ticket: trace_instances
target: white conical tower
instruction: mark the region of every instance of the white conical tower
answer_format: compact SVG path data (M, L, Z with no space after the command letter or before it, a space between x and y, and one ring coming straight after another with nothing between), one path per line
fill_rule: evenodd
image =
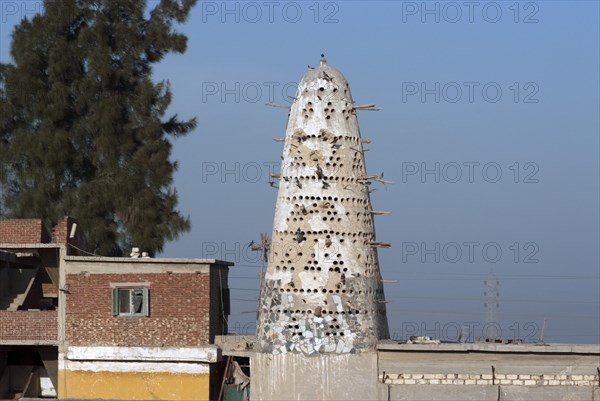
M323 56L320 67L309 70L300 83L296 99L290 110L282 158L282 171L274 176L280 180L273 227L270 257L262 284L257 326L257 351L275 354L298 353L309 355L326 353L341 354L372 350L379 339L389 337L383 289L376 248L389 245L377 241L373 221L374 212L369 198L369 185L372 180L382 180L381 176L368 175L365 168L363 148L356 113L359 108L372 108L372 105L354 106L347 80L338 70L327 65Z

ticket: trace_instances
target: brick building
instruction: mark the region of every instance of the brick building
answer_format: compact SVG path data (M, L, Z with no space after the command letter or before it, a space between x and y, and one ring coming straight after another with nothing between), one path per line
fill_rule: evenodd
M83 255L84 242L74 219L66 218L49 233L40 220L0 220L0 398L16 399L20 396L95 399L132 400L136 399L197 400L214 398L219 385L220 353L214 343L215 335L227 334L227 316L229 312L228 270L232 263L208 259L109 258Z
M0 399L22 396L56 396L57 359L61 335L59 328L59 293L58 288L60 259L66 252L69 241L73 244L79 238L75 235L68 241L66 233L68 226L74 222L66 219L56 226L54 231L47 230L40 219L8 220L2 219L0 223Z

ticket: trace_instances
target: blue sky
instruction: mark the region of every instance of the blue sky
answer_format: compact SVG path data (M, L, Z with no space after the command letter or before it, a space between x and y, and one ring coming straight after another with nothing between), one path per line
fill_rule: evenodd
M192 218L193 230L166 247L163 257L216 257L237 262L231 273L233 312L229 325L238 331L251 330L256 307L258 259L245 245L271 229L276 193L268 184L268 174L280 162L281 144L270 139L285 135L286 110L264 106L268 102L288 105L295 85L324 52L330 64L346 74L356 103L376 103L383 110L358 114L362 135L372 141L366 153L367 169L376 174L383 172L394 185L376 185L371 198L376 209L392 211L392 215L375 217L378 239L391 242L394 247L378 252L384 278L399 281L386 284L390 330L397 337L423 333L451 341L457 337L457 327L467 327L472 337L485 335L484 279L491 270L499 279L498 321L504 337L539 338L546 318L545 341L598 343L600 330L599 189L599 4L593 1L483 2L406 2L399 1L261 2L199 2L182 31L190 37L186 54L170 56L155 68L155 79L169 79L174 95L171 111L183 117L198 116L199 124L195 132L175 142L173 158L180 161L175 183L180 195L180 209ZM7 62L10 32L19 19L36 11L36 2L1 2L0 60Z

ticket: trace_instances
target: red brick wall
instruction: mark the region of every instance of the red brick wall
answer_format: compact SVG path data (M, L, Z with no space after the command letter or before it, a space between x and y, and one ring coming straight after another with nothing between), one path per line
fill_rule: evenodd
M0 311L0 341L57 341L57 331L58 327L56 311Z
M160 274L93 274L89 275L69 274L66 278L69 292L66 296L66 341L71 345L176 346L186 346L203 345L209 343L210 331L209 311L210 287L209 274L199 274L193 273L177 274L158 273ZM134 283L137 282L150 282L150 317L116 317L112 315L112 294L110 283Z
M45 297L53 296L57 295L58 291L57 290L57 286L50 282L51 283L42 282L41 285L42 291L42 295Z
M50 240L49 235L43 224L42 219L0 219L0 243L19 244L28 243L46 243Z
M52 228L52 241L55 243L67 243L71 223L70 218L66 217Z
M66 216L64 219L55 225L52 230L52 242L62 244L67 244L74 245L74 247L68 247L67 251L69 255L79 255L81 250L85 250L87 247L87 242L84 234L83 229L76 219ZM72 228L75 223L77 227L74 238L70 238Z

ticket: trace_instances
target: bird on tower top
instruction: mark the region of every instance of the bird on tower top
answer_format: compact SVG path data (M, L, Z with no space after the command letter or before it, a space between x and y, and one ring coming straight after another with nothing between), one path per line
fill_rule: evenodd
M326 65L327 63L327 61L324 54L321 54L320 65L321 67Z

